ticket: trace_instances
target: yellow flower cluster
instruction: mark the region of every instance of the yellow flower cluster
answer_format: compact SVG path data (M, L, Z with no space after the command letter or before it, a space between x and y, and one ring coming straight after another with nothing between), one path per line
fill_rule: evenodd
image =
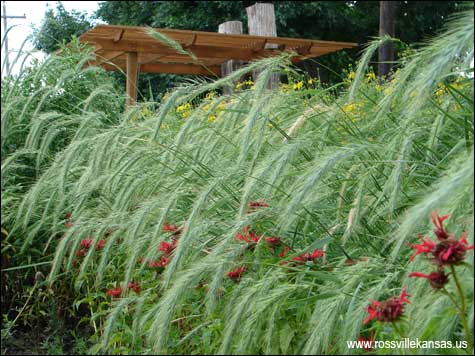
M251 89L255 88L254 87L254 82L251 80L247 80L242 82L237 83L235 87L236 89L240 89L247 86Z
M292 88L294 89L292 90L301 90L304 86L304 85L303 81L299 81L299 82L293 84Z
M280 88L283 92L287 92L292 90L296 91L304 89L307 84L307 87L311 87L317 84L319 80L315 78L311 78L306 81L301 80L297 82L293 83L287 83L289 84L282 83L280 84Z
M372 71L371 71L366 74L366 80L368 83L373 81L377 81L375 80L377 79L375 73Z
M349 84L350 83L355 79L356 75L356 73L352 70L351 69L348 73L347 77L343 80L344 82Z
M212 114L208 115L207 120L207 121L211 123L215 121L218 117L219 113L225 110L226 108L226 104L223 102L221 102L215 107ZM202 107L202 110L206 112L210 110L212 105L211 103L208 103Z
M361 112L361 108L362 104L360 103L350 103L343 106L342 109L346 114L351 115L359 115Z
M181 105L176 108L176 112L183 118L186 118L190 116L192 107L190 103L186 103Z
M154 112L149 109L147 106L143 107L141 111L136 112L131 118L131 121L145 120L153 116Z

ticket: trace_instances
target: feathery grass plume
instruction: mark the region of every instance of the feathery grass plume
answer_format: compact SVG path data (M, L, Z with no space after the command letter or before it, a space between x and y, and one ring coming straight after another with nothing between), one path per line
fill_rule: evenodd
M257 61L223 79L183 81L162 103L143 103L123 113L123 94L107 91L113 84L105 71L82 69L83 58L73 48L63 57L50 57L14 79L2 80L2 129L2 199L2 228L8 229L7 243L20 252L14 256L25 265L53 260L47 280L53 288L71 278L70 289L79 300L99 295L108 286L139 281L143 294L128 293L106 305L98 297L91 302L98 341L95 350L112 353L120 349L136 353L258 353L287 354L348 353L346 342L370 331L363 323L369 299L382 300L405 285L412 296L401 328L416 337L446 340L460 337L460 318L450 313L446 300L406 274L424 269L421 261L409 265L407 244L429 228L431 210L452 214L449 229L458 235L467 230L469 243L473 242L473 188L473 86L453 74L447 78L447 50L440 43L422 50L427 58L437 59L430 71L445 83L439 93L432 90L422 105L408 113L412 98L404 100L402 93L420 79L415 72L395 74L397 82L384 84L361 80L352 88L352 102L341 86L290 91L265 89L266 76L290 67L289 54ZM226 95L208 95L257 68L262 74L253 87ZM469 32L467 24L460 20L448 34L452 41L465 41ZM460 273L461 286L472 296L471 274ZM308 262L298 261L302 254L323 250L325 255ZM245 268L240 280L228 278L227 273L241 266ZM238 238L244 231L253 232L257 243L248 243ZM405 64L410 70L422 63L417 53ZM398 90L386 111L386 88ZM281 244L270 246L265 237L278 237ZM166 253L159 248L163 242L176 245ZM454 69L461 66L456 55L449 55ZM264 202L270 206L249 208L249 202ZM189 110L185 118L176 109L182 105ZM459 52L462 44L450 44L451 51ZM473 310L473 298L467 298L467 310ZM163 268L154 266L167 255ZM87 251L78 251L86 239Z

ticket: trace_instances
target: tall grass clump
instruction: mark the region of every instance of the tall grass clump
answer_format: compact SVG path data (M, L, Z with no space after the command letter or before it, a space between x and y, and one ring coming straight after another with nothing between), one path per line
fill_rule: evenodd
M350 78L333 87L326 87L304 78L275 90L267 89L267 79L276 71L298 76L287 55L258 61L226 78L210 82L196 81L179 86L154 111L152 103L144 103L122 113L123 97L98 85L67 111L43 110L43 103L51 102L52 88L39 86L40 98L33 103L16 93L18 85L8 84L9 101L2 101L3 142L18 142L2 159L2 225L9 231L6 241L22 254L29 253L34 245L46 254L51 263L45 289L72 275L77 305L88 305L91 323L95 329L93 352L157 354L334 354L362 352L348 348L347 341L376 335L376 340L398 340L405 336L427 340L465 340L473 336L473 254L468 250L465 262L457 267L458 285L448 284L444 292L436 293L422 280L408 277L411 272L426 271L429 265L422 257L410 262L411 246L420 242L418 234L431 234L430 212L451 215L445 227L458 237L466 231L469 244L473 244L473 81L469 62L473 55L473 13L459 14L443 34L427 43L386 80L377 80L363 59L356 82ZM384 300L399 293L404 286L412 297L399 324L363 323L371 300ZM252 70L262 71L255 83L240 84L231 95L217 95L220 89ZM462 290L465 300L463 313L453 307L447 295L453 295ZM432 353L441 349L420 349L411 351ZM56 130L62 130L62 141L56 140ZM66 79L70 67L57 77ZM22 168L31 172L26 180ZM94 69L78 69L81 74Z

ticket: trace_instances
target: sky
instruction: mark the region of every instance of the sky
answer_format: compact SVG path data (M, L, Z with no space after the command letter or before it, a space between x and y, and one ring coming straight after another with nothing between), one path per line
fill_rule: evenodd
M32 31L32 25L39 27L47 9L51 8L56 9L56 1L5 1L7 16L20 16L25 15L27 19L7 19L7 23L8 27L15 25L8 33L8 45L10 54L9 58L12 63L17 53L12 53L19 50L23 42ZM62 1L64 8L68 11L74 10L82 12L87 12L88 15L92 15L94 11L98 8L99 1ZM1 57L1 64L3 68L4 56L4 49L2 46ZM4 19L2 18L1 34L2 40L4 35L3 26ZM35 54L35 57L41 58L45 55L40 52ZM34 47L30 45L25 45L24 50L30 50ZM12 70L13 75L18 70L19 64ZM3 17L3 2L2 0L1 13ZM21 60L17 62L22 63Z

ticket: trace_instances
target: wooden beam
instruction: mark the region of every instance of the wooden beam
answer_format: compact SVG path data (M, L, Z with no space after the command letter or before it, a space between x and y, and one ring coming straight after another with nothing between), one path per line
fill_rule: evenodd
M137 57L138 57L136 52L127 52L126 71L127 75L126 90L127 97L126 102L127 107L135 105L137 100L137 95L138 73L138 61Z
M255 52L249 48L223 47L198 45L194 44L187 49L199 58L202 57L212 58L233 59L239 59L249 61L256 58L272 56L276 55L276 51L265 49ZM178 54L176 50L168 46L163 45L158 42L148 42L140 41L122 40L116 43L109 39L95 39L95 43L99 44L104 50L112 51L137 52L151 54L176 55ZM192 62L192 58L190 56L190 62Z
M140 66L140 73L158 73L179 74L200 75L209 76L213 75L220 76L220 66L210 66L205 68L201 66L193 64L175 63L148 63ZM122 62L121 63L111 64L106 63L101 66L108 71L126 70L126 64Z
M102 55L96 53L96 58L94 61L90 61L90 65L97 66L99 66L106 62L109 62L124 54L124 52L120 51L109 51L111 52L107 52Z

